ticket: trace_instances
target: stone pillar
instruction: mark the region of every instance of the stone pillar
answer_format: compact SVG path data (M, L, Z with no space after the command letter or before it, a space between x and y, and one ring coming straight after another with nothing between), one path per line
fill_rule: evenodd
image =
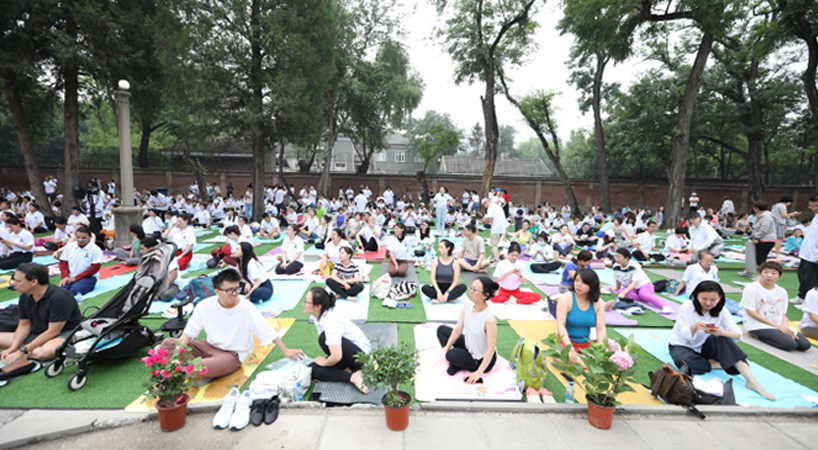
M134 196L133 191L134 187L132 154L130 125L129 84L126 80L120 80L118 89L115 93L118 105L118 126L120 149L120 182L122 206L114 209L115 235L115 245L118 247L131 244L132 239L129 231L131 224L142 224L141 208L134 206Z

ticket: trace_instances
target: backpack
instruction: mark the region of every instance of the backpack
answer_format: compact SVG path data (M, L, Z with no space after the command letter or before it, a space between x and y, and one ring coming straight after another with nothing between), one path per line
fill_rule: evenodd
M659 293L665 292L667 289L669 280L665 279L661 279L656 281L652 283L654 287L654 292Z
M213 283L212 278L207 276L202 276L192 280L184 291L188 293L190 299L195 302L215 295L215 289Z
M521 393L529 387L538 390L544 387L547 373L548 373L546 355L532 339L522 338L514 347L510 361L512 369L515 373Z
M402 301L407 300L412 298L416 295L417 291L417 284L413 282L405 281L400 282L391 286L390 292L393 300L398 301Z
M18 305L12 305L0 310L0 332L6 332L13 333L16 329L19 323L19 309Z
M655 372L649 372L651 393L656 397L660 397L668 403L685 406L689 406L693 405L696 393L691 376L686 373L681 373L674 368L669 364L664 364Z
M387 273L382 275L377 279L373 283L371 291L371 295L377 298L382 300L387 298L390 294L391 282L391 276Z

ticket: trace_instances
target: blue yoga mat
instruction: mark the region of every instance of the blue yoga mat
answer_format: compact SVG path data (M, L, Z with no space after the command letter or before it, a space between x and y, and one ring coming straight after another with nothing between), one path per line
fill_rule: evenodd
M304 256L310 256L319 257L324 254L324 250L316 248L314 245L307 248L304 252Z
M45 255L47 256L37 256L33 258L32 262L34 263L49 266L47 265L57 264L55 263L59 262L50 255Z
M732 315L734 319L737 323L741 323L743 320L743 316L741 313L741 309L738 302L727 297L725 304L725 306ZM665 295L663 293L663 296L672 300L678 303L682 303L690 299L688 293L684 293L677 296Z
M453 303L432 304L430 298L421 293L422 304L428 321L433 322L457 322L464 305L466 304L467 294L462 295Z
M770 401L745 386L745 381L742 376L737 375L733 385L737 403L764 407L779 408L814 407L812 403L804 399L801 395L818 396L815 392L762 366L749 361L750 368L758 381L765 389L778 399L777 401ZM633 335L636 343L649 353L663 362L672 364L673 362L668 350L668 343L672 331L668 329L625 329L615 328L613 329L625 337ZM695 375L706 381L718 379L725 383L731 376L722 370L715 370L709 373L701 375Z
M273 280L274 293L271 299L267 301L255 304L258 309L263 312L279 312L291 310L296 307L312 283L311 281L303 280Z
M525 265L526 271L525 278L539 284L559 285L562 278L562 273L565 267L562 267L556 271L544 274L540 273L535 273L531 271L530 263Z

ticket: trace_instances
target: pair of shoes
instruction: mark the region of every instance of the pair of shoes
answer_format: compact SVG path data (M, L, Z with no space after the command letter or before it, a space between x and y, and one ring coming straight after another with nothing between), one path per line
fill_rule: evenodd
M177 317L177 308L173 307L168 307L163 311L162 316L163 318L170 319ZM183 307L183 315L188 315L192 314L194 307L193 303L189 303Z
M669 306L665 305L660 312L660 314L669 314L675 312Z
M251 406L250 413L250 421L254 426L258 426L262 423L269 425L273 423L277 419L279 411L280 401L279 397L276 395L269 399L262 399L254 400Z
M244 428L249 424L250 418L250 412L252 401L249 390L239 395L239 389L234 387L224 399L221 407L214 417L213 422L213 427L217 429L224 429L229 427L232 430L240 430Z
M383 299L382 306L387 307L393 309L397 307L398 305L399 304L395 301L391 299L388 298L384 300Z
M743 277L752 277L756 274L745 271L741 271L737 273L738 276Z
M804 299L798 296L797 296L790 299L789 302L795 305L801 305L804 303Z

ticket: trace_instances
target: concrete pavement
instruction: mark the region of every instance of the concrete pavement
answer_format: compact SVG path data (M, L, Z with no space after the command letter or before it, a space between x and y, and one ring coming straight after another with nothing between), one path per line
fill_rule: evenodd
M194 449L220 448L253 449L263 448L340 450L351 449L432 449L445 446L446 450L512 448L516 450L549 448L585 450L589 448L628 449L706 447L710 450L729 449L744 450L770 448L777 450L814 448L818 438L818 408L790 411L716 407L701 408L709 417L703 421L677 407L628 407L617 410L612 430L597 430L588 423L584 405L538 405L489 403L477 404L425 404L412 410L409 428L403 432L392 432L386 428L382 410L374 407L324 408L307 403L282 409L278 421L271 426L249 427L241 431L213 430L211 420L218 405L201 405L193 408L183 429L169 433L161 432L154 415L130 414L119 411L27 411L0 427L0 449L4 448L51 449L99 448L106 449L159 448ZM0 424L9 415L9 411L1 411Z

